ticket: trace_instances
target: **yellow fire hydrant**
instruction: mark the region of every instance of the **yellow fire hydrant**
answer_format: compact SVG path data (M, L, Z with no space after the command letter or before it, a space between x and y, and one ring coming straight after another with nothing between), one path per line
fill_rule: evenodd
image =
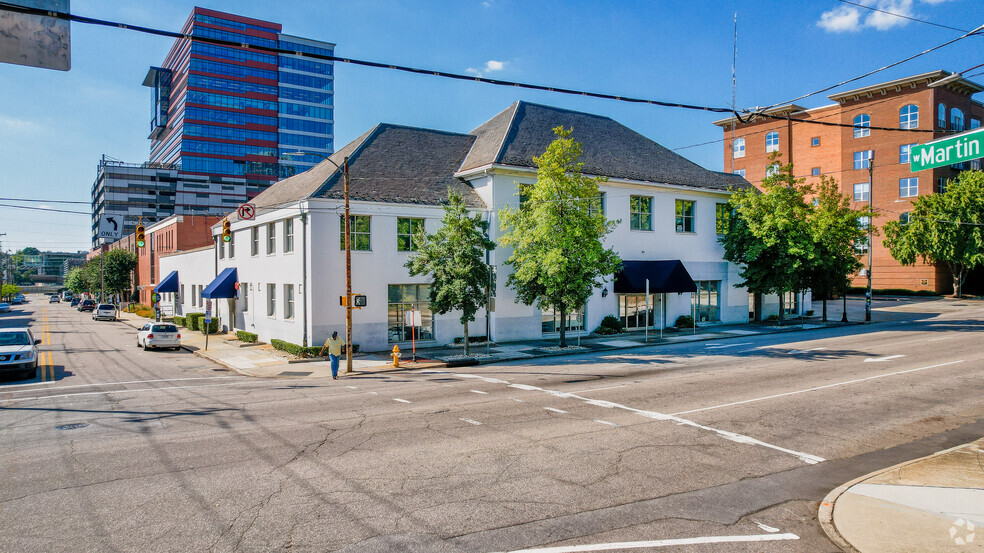
M392 352L393 362L393 367L399 367L399 360L402 356L399 349L398 345L394 345Z

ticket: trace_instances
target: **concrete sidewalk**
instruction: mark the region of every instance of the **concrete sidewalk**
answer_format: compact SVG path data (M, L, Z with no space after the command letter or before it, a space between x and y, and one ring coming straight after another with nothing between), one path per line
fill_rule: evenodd
M847 552L876 553L963 552L984 551L984 439L976 441L864 476L832 491L821 504L819 514L821 525L834 542Z

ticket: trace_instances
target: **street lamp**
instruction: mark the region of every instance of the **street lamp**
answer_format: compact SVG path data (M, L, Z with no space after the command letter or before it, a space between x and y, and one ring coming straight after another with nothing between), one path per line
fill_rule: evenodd
M305 155L314 155L327 161L343 172L344 188L344 238L346 293L345 297L346 323L345 333L346 337L346 365L345 374L352 373L352 359L353 355L352 346L352 308L351 259L351 237L349 195L349 169L348 156L344 157L342 167L328 157L317 153L297 151L282 154L286 156Z

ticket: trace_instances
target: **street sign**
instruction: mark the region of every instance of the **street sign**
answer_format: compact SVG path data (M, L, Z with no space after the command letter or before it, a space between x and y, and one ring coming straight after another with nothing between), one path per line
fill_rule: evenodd
M246 203L239 206L238 210L238 214L240 219L247 220L253 219L255 215L256 209L254 204L250 203Z
M70 12L70 0L4 0L8 4L13 4L12 9L0 9L0 50L0 62L66 71L71 68L71 37L70 24L68 20L37 13L38 9L48 12ZM17 5L25 10L16 10Z
M967 132L951 136L924 144L911 146L910 155L910 170L914 172L943 166L956 164L984 157L984 128L979 128Z
M205 323L208 324L211 322L211 300L207 300L205 314Z
M123 221L121 216L113 215L101 215L98 230L98 238L102 239L117 240L122 239L123 229Z
M160 295L156 292L152 294L152 301L155 302L155 303L160 301Z
M411 311L404 311L404 322L405 326L417 327L422 326L422 319L420 311L413 310Z

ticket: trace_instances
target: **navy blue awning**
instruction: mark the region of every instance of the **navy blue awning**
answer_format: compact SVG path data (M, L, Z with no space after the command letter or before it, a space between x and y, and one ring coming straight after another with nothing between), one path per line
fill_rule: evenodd
M178 271L172 271L154 287L154 291L158 293L177 293L179 289Z
M615 276L614 293L645 293L646 287L646 279L649 280L649 293L671 293L696 292L697 288L693 280L680 260L660 260L658 261L623 261L621 270Z
M237 295L236 284L238 280L236 268L226 268L201 292L201 297L210 299L225 298L235 298Z

